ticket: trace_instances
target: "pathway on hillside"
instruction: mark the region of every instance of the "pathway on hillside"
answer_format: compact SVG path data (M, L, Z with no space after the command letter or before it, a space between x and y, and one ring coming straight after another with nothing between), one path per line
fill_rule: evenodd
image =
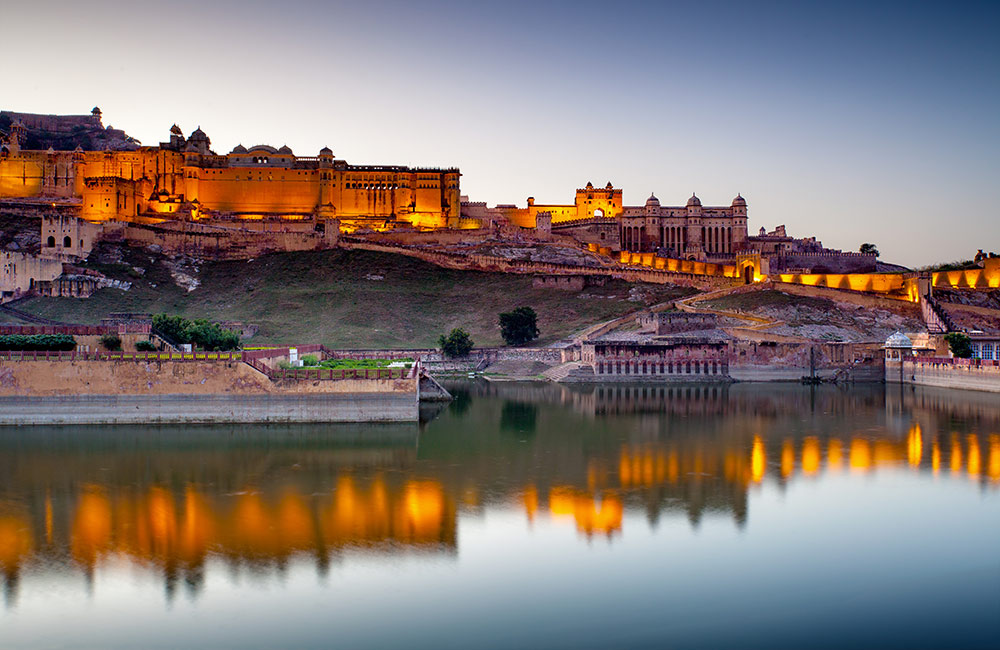
M677 300L676 305L679 310L691 313L698 313L713 314L722 317L748 321L751 325L733 328L742 330L759 331L770 329L784 324L784 321L756 316L737 311L695 306L695 303L718 299L738 291L745 292L745 285L733 286Z

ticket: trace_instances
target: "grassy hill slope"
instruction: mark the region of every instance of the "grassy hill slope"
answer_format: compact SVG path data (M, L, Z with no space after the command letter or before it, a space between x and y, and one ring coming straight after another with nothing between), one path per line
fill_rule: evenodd
M196 275L202 284L190 293L173 282L165 258L141 249L104 247L95 251L87 265L112 277L133 282L132 290L101 289L88 299L34 298L18 303L17 308L60 321L94 323L111 311L164 312L221 320L235 320L260 325L260 331L249 344L318 342L337 347L428 347L436 345L438 335L455 327L465 327L478 345L501 345L497 320L498 313L525 304L538 311L542 342L557 340L593 323L604 321L651 304L691 294L691 289L659 285L633 285L618 281L579 292L532 288L530 276L446 270L408 257L362 251L326 251L272 254L251 261L202 263ZM642 293L643 302L627 300L631 289ZM146 270L140 278L133 267Z

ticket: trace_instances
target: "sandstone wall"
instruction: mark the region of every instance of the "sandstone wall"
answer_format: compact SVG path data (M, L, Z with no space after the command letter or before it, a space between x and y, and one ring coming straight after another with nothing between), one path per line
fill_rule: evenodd
M885 380L890 383L901 383L946 388L953 388L1000 393L1000 366L992 362L958 362L949 359L945 362L930 360L922 360L906 361L901 373L898 361L886 363Z
M29 399L0 396L0 425L28 425L51 424L69 425L92 424L235 423L366 422L417 422L418 404L413 393L367 393L306 394L268 394L250 399L242 395L212 394L176 395L77 395L34 397Z
M272 381L243 362L233 361L39 361L0 359L0 395L19 395L26 396L86 394L97 395L128 394L156 395L179 394L215 394L226 393L246 395L305 393L416 392L413 379L374 380Z
M347 422L416 420L418 409L416 379L308 381L271 381L242 362L176 362L20 361L0 360L0 424L165 422L219 422L336 421Z

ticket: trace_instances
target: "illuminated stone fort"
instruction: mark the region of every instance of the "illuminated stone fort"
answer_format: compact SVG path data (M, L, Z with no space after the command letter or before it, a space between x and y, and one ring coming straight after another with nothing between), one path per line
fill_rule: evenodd
M290 148L258 145L249 148L239 145L226 155L212 152L210 139L199 127L186 138L175 124L170 130L169 140L156 146L123 146L120 150L84 151L79 145L75 151L26 150L21 145L28 140L27 114L5 114L12 124L0 150L0 198L28 198L79 199L80 216L90 221L127 220L194 220L217 217L257 220L275 218L287 220L338 220L348 227L388 228L398 225L426 228L457 227L459 218L459 169L415 168L393 165L351 165L335 156L326 146L315 157L296 156ZM56 125L66 118L75 125L77 116L47 116ZM96 109L90 126L100 125L100 112Z

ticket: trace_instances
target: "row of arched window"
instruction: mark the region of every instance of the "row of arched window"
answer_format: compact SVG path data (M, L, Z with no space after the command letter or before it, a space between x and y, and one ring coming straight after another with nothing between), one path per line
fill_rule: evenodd
M709 253L732 253L732 227L726 226L701 226L703 249ZM658 231L658 247L663 248L668 248L680 253L688 252L688 226L659 226ZM647 235L645 226L623 226L620 235L623 250L638 252L642 252Z
M711 375L726 374L726 367L717 360L694 360L675 362L625 361L615 360L617 361L600 361L596 363L597 374L628 375L659 375L678 374Z

